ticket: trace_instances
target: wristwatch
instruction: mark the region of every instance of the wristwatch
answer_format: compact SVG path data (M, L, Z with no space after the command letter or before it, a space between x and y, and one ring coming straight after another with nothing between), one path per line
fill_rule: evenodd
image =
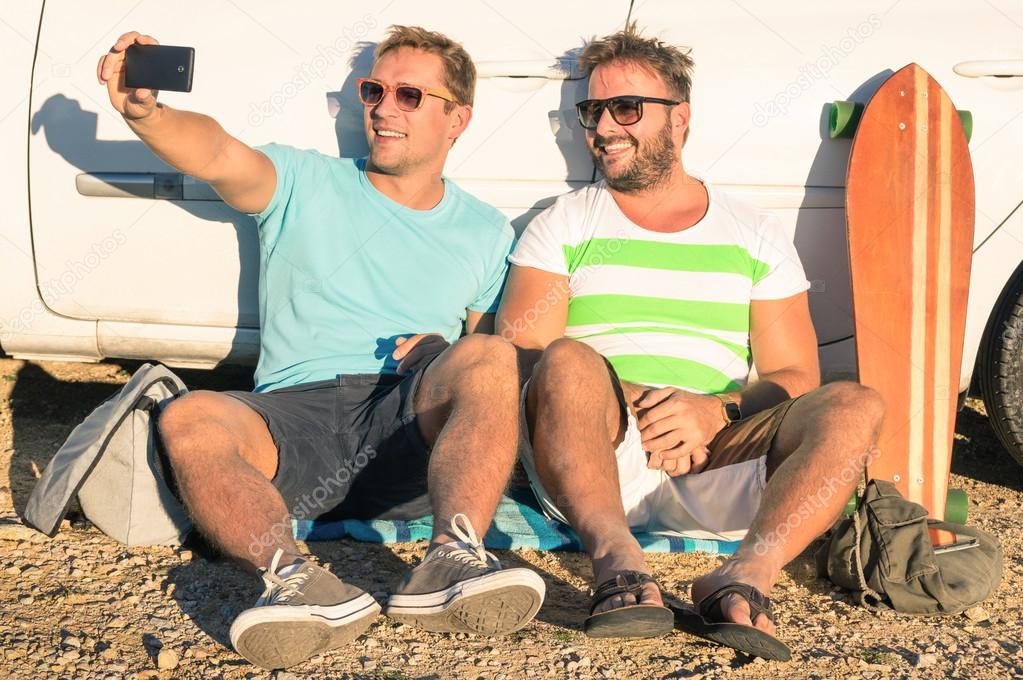
M742 419L741 409L738 402L734 396L726 393L712 395L722 401L722 414L726 422L725 428Z

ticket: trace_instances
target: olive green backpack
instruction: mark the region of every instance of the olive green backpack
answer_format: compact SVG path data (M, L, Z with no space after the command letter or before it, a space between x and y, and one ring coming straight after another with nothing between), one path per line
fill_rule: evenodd
M873 480L867 484L860 506L852 516L839 521L825 537L824 542L816 551L817 573L851 592L854 601L869 608L890 608L902 613L924 616L957 614L990 597L1000 584L1002 566L1002 552L997 540L986 532L970 527L928 519L928 512L921 505L905 500L891 482ZM959 535L956 547L935 550L928 529L944 530Z

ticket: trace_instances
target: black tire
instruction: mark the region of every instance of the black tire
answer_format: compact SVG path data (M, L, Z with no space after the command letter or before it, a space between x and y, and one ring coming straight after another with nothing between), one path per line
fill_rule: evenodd
M981 394L991 424L999 440L1019 464L1023 465L1023 264L1014 274L1008 285L1001 295L992 313L978 355L977 370Z

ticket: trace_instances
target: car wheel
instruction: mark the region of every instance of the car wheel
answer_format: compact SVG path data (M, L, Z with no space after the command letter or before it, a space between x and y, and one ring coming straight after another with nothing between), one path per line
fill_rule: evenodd
M1017 462L1023 465L1023 265L1017 271L1000 297L990 320L979 352L977 369L981 394L992 426L998 438Z

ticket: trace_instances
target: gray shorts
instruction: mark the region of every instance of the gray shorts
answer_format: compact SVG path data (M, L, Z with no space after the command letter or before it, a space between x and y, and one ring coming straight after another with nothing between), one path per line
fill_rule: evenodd
M230 391L225 393L256 411L266 423L278 451L278 469L272 481L295 519L332 518L366 518L411 519L430 514L427 486L429 449L418 428L413 401L426 368L405 376L369 374L345 375L332 380L308 383L261 393Z

